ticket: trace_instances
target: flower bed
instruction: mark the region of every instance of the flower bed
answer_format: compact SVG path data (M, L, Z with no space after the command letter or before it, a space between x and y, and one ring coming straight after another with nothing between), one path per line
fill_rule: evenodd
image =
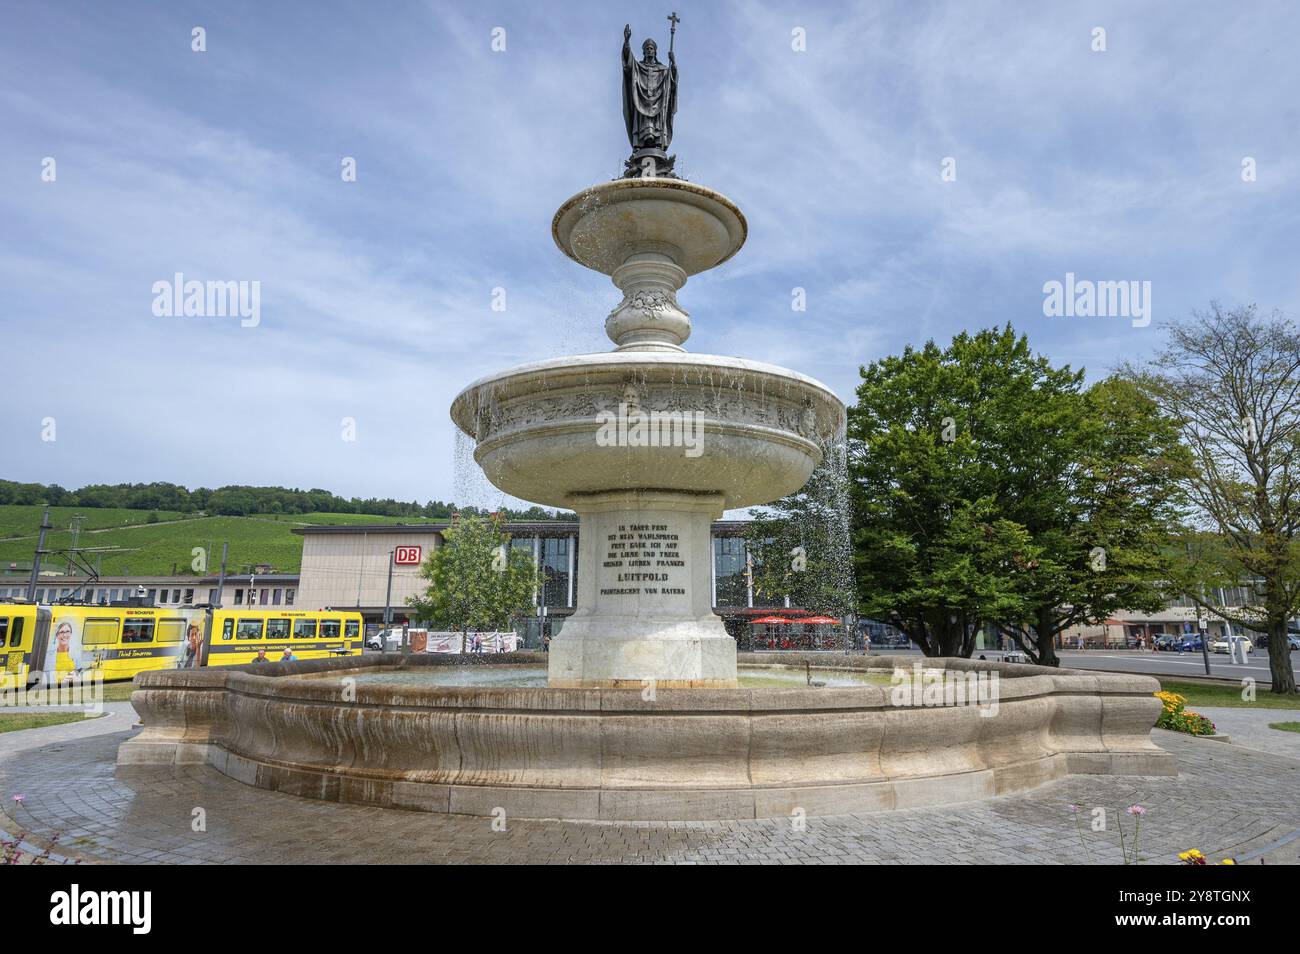
M1206 717L1194 711L1185 708L1187 700L1184 696L1169 691L1159 691L1154 694L1163 702L1163 710L1156 724L1158 728L1181 732L1198 736L1216 735L1216 725Z

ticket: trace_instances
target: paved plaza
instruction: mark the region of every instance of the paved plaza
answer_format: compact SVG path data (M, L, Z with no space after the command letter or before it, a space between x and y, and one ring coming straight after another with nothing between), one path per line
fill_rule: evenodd
M1119 819L1131 836L1133 819L1120 813L1134 803L1145 806L1139 845L1144 862L1172 864L1183 849L1199 848L1215 860L1230 855L1245 862L1300 863L1300 758L1246 747L1240 733L1231 744L1185 738L1157 730L1156 742L1177 756L1182 773L1178 778L1069 777L1017 795L945 807L808 819L802 832L787 819L725 822L614 824L508 820L506 831L494 831L489 817L445 816L322 802L254 789L205 768L115 770L116 747L133 732L134 712L127 703L114 703L105 717L92 721L0 735L0 789L4 798L3 828L37 848L57 834L52 861L164 863L581 863L588 862L705 863L1120 863ZM1108 831L1093 833L1087 824L1095 807L1108 808ZM1069 806L1080 805L1085 822L1082 840ZM207 831L192 831L195 808L204 810ZM1268 721L1300 718L1300 713L1271 710ZM1238 711L1237 725L1244 731L1257 713Z

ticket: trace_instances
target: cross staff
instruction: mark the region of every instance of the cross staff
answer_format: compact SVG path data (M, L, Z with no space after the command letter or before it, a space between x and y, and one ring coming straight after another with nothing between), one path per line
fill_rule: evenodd
M677 24L681 21L674 10L667 18L670 22L670 46L669 53L673 53L673 42L675 38L675 32Z

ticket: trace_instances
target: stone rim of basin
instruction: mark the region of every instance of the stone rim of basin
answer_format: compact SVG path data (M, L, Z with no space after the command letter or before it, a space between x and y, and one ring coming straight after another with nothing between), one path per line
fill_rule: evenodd
M782 817L800 809L810 816L974 800L1032 787L1066 774L1175 775L1176 761L1152 742L1150 729L1161 711L1154 678L961 660L935 660L936 668L999 672L1004 676L995 719L977 705L898 707L890 703L888 688L872 685L844 688L664 689L648 699L636 690L592 689L369 686L357 682L352 698L339 693L340 679L299 678L312 673L336 675L395 662L392 656L273 664L253 668L143 673L133 699L145 728L119 747L118 766L203 764L252 785L315 798L455 814L638 821ZM915 657L872 657L872 665L915 664ZM411 668L452 666L451 659L420 659Z
M626 261L629 249L657 243L690 276L723 264L738 252L747 239L748 223L739 207L722 193L702 185L678 179L618 179L588 187L564 201L552 219L552 238L566 256L587 267L609 276ZM618 216L618 227L628 232L620 242L582 239L583 226L594 227L589 220L629 203L663 205L662 216ZM682 228L683 221L698 217L702 224L712 219L722 232L711 234L698 228Z

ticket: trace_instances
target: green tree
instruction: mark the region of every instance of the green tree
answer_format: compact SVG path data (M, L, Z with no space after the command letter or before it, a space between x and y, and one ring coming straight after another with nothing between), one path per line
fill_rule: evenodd
M854 518L854 560L863 614L897 625L928 655L970 655L975 632L985 620L1020 619L1028 612L1020 578L1037 561L1026 534L998 513L1001 487L1017 477L1015 460L1005 457L1006 448L1026 439L1013 415L1033 393L1078 387L1075 372L1054 369L1029 351L1027 341L1010 328L958 335L946 350L932 342L862 367L856 405L849 410L850 484Z
M497 521L485 518L470 518L458 521L443 533L443 544L432 551L421 567L420 574L429 583L423 596L409 598L407 602L419 618L445 630L462 632L507 629L513 616L531 608L536 578L536 569L531 554L510 545L510 538Z
M1040 665L1059 665L1054 643L1059 634L1072 626L1102 622L1120 608L1154 613L1164 607L1171 570L1170 538L1177 531L1182 497L1177 483L1189 460L1179 441L1176 423L1128 381L1109 377L1080 394L1071 390L1030 393L1029 400L1006 410L1022 424L1023 432L1003 453L1015 462L998 492L1003 516L1025 527L1041 556L1036 566L1019 580L1028 607L1025 617L998 620L998 628Z
M1152 611L1163 605L1169 535L1178 515L1176 478L1186 463L1173 422L1127 381L1110 379L1083 390L1083 371L1054 366L1009 327L959 335L946 350L931 343L863 369L858 404L850 412L856 563L864 612L892 621L930 654L970 654L973 630L989 622L1042 665L1059 665L1053 644L1061 631L1073 625L1101 621L1120 607Z
M1215 614L1238 626L1268 634L1272 692L1283 694L1298 692L1287 641L1288 624L1300 613L1300 330L1277 313L1263 319L1254 306L1225 310L1213 302L1208 312L1194 312L1189 320L1171 326L1165 346L1145 369L1126 368L1127 375L1176 422L1193 461L1181 480L1193 507L1192 525L1173 585L1191 597L1202 610ZM1244 606L1229 606L1221 593L1243 587L1249 594Z

